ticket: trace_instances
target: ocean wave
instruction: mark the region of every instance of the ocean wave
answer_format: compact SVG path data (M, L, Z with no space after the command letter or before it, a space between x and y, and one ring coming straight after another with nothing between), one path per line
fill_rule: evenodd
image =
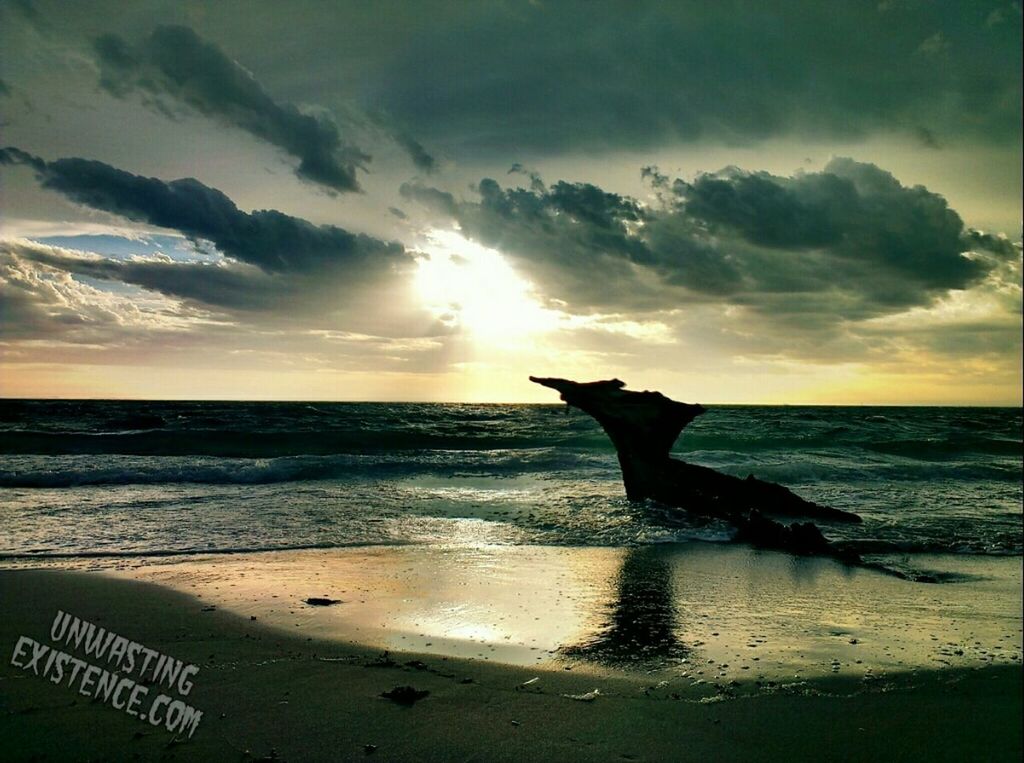
M0 560L21 561L170 558L190 556L258 554L265 553L398 546L437 545L437 539L422 540L389 538L373 540L255 544L251 546L229 546L215 547L199 545L173 548L158 548L131 550L108 549L0 551ZM1022 556L1020 545L997 546L974 544L956 544L940 542L888 541L874 540L858 542L837 542L836 547L857 553L866 563L888 569L919 573L931 571L921 569L913 560L919 556L956 556L1005 557ZM732 533L724 529L691 527L669 531L649 528L631 536L627 545L642 546L695 543L728 544L732 542ZM514 545L617 547L623 545L624 538L609 536L583 542L578 538L560 540L548 537L539 538L534 542L518 542Z
M781 462L766 463L748 460L737 465L734 453L691 453L694 461L740 477L752 474L759 478L792 485L825 482L859 483L885 481L905 482L947 480L969 482L978 481L1017 482L1022 479L1020 462L965 461L925 462L906 459L865 462L848 454L830 454L826 457L807 458L800 456Z
M783 451L860 450L920 460L940 461L966 454L1021 456L1024 452L1024 444L1021 440L997 437L960 437L900 439L873 439L867 436L864 430L855 431L845 427L838 427L827 431L798 436L774 436L769 433L752 435L684 433L674 450L681 455L697 451L717 450L744 453L754 453L770 451Z
M560 447L527 449L410 451L403 454L344 454L324 456L286 456L267 458L243 458L208 456L124 456L119 454L40 456L9 456L0 461L0 488L38 489L114 485L200 484L251 485L338 479L365 480L407 478L423 473L446 478L479 477L547 476L555 472L579 479L620 479L614 455L582 452ZM932 482L937 481L1018 483L1022 478L1018 462L966 461L935 463L906 460L870 462L833 454L826 457L801 457L780 461L738 459L735 453L717 451L689 453L690 460L742 478L748 475L790 485L810 485L820 483Z
M212 429L184 430L160 430L86 433L24 430L6 431L0 435L0 455L33 454L42 455L105 454L168 456L195 455L234 457L262 457L351 454L386 451L435 450L484 450L549 447L565 447L588 451L612 451L612 447L603 432L539 437L532 435L505 434L491 430L475 433L472 426L464 425L459 432L448 433L410 430L378 431L352 430L296 431L228 431Z
M187 429L156 428L90 432L70 431L10 430L0 432L0 455L42 455L105 454L171 456L213 456L243 458L268 458L288 456L375 453L388 451L451 450L477 451L501 449L562 448L591 453L613 453L612 445L601 429L539 431L533 427L520 431L484 423L462 421L450 428L410 426L392 429L334 429L290 431L238 431L213 428ZM673 451L681 457L705 451L725 451L737 453L848 451L856 450L931 462L946 461L967 455L1018 456L1024 455L1024 443L1017 438L971 436L877 439L866 437L864 430L836 427L815 433L781 436L768 432L758 433L685 431Z
M958 438L936 438L886 441L864 443L862 447L877 452L926 460L942 460L965 453L977 453L991 455L1024 456L1024 444L1021 440L985 437L960 437Z
M356 479L399 479L425 473L449 477L501 477L569 470L575 474L595 469L608 469L614 465L612 461L556 448L527 450L447 451L419 451L400 457L383 458L373 455L291 456L264 459L176 456L58 456L45 458L13 457L0 467L0 488L37 489L111 485L202 484L265 484L347 478Z
M416 545L415 543L396 540L389 540L380 542L364 541L349 543L334 542L326 543L286 544L246 547L228 547L216 548L200 547L169 549L137 550L105 550L57 551L45 550L18 552L0 552L0 560L46 560L159 558L188 556L248 554L345 548Z
M35 559L42 552L104 552L121 547L139 555L248 552L367 544L376 540L444 542L455 535L492 543L611 545L722 539L729 533L705 526L680 526L678 512L660 516L655 508L625 502L617 459L608 438L592 418L564 407L412 404L88 402L78 401L0 401L0 478L7 550ZM713 407L683 432L675 452L680 458L743 477L750 474L789 486L811 500L860 513L864 525L824 528L831 540L854 543L861 553L1020 554L1021 409L963 409Z

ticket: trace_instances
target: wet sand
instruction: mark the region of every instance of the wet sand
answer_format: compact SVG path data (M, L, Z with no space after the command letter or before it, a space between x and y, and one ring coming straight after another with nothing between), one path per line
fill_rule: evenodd
M691 549L442 549L388 548L206 558L107 572L24 570L0 571L0 640L6 653L0 673L0 730L4 759L260 759L275 755L282 760L800 760L1018 760L1021 750L1020 620L1009 623L1006 595L1020 579L977 575L969 582L924 587L871 573L846 571L827 562L698 545ZM44 642L58 608L200 667L189 702L205 714L191 739L181 738L11 665L11 651L22 634ZM431 693L410 707L384 699L381 693L406 684ZM882 599L921 627L880 629ZM303 604L310 595L342 599L328 608ZM905 601L892 598L906 584Z
M126 566L118 575L153 582L198 596L202 601L290 632L381 648L555 669L571 668L599 674L640 671L663 679L699 681L778 680L838 674L870 679L889 672L948 666L975 667L985 664L1020 664L1022 650L1021 559L1009 557L917 557L914 562L948 583L922 584L818 558L801 558L739 546L695 542L621 548L463 545L378 547L212 556ZM338 599L343 603L326 609L302 604L310 595Z

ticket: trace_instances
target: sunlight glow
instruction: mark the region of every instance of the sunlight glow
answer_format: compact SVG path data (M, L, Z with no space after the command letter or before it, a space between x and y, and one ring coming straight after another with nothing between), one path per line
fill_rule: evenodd
M542 307L533 294L531 285L517 274L500 253L469 240L454 230L433 230L427 235L428 243L422 248L415 279L417 290L425 305L434 312L438 319L451 326L458 326L477 339L498 340L512 340L552 330L558 327L560 316L558 312Z

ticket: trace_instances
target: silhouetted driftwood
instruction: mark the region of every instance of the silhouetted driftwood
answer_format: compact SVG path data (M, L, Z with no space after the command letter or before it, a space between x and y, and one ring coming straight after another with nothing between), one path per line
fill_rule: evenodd
M584 383L558 378L539 378L531 376L529 380L560 392L562 400L596 418L616 448L628 499L637 501L650 500L696 514L720 518L732 522L738 529L737 539L757 545L806 554L817 554L856 559L835 549L812 522L783 524L769 517L803 517L827 521L860 522L860 516L802 499L783 486L749 476L743 479L669 457L671 449L682 430L706 409L702 406L674 401L657 392L636 392L624 390L625 383L617 379Z

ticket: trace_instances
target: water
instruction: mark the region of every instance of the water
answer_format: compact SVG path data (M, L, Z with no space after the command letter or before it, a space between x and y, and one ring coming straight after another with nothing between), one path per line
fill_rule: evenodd
M693 539L724 541L731 535L728 526L700 521L682 522L651 506L633 505L625 500L614 450L596 423L586 415L555 405L381 404L62 401L7 401L0 402L0 557L13 560L75 556L159 555L429 543L630 546ZM751 474L785 484L808 499L861 514L863 525L823 525L826 535L863 553L1021 555L1022 477L1021 410L1011 408L715 407L688 427L675 446L679 457L741 476Z

